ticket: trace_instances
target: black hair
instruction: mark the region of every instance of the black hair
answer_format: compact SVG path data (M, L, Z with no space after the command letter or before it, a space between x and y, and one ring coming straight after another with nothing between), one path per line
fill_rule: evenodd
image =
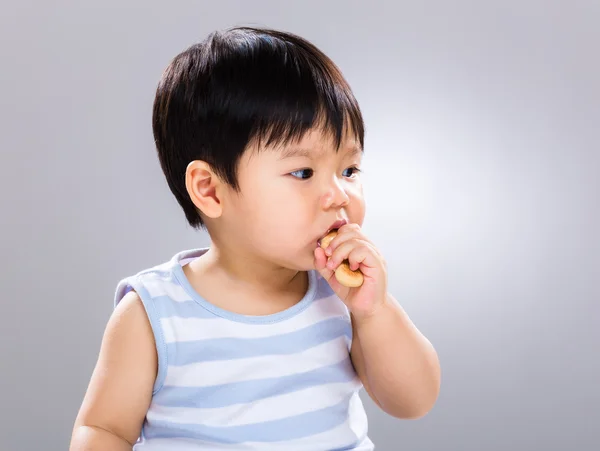
M364 123L359 106L348 84L335 64L313 44L294 34L274 30L248 27L236 27L227 30L213 32L203 42L193 45L175 57L165 70L159 82L154 100L152 124L158 156L169 187L181 206L190 225L196 229L204 226L202 219L186 190L185 181L186 168L191 161L202 160L209 164L221 179L238 191L237 168L240 157L250 144L263 142L267 145L287 144L300 139L313 127L319 126L333 137L338 148L344 133L351 132L363 148L364 144Z

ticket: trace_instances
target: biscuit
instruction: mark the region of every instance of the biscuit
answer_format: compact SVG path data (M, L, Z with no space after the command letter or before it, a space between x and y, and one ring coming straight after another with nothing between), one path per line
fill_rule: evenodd
M349 262L348 260L344 260L336 269L334 273L336 278L340 284L346 287L351 288L359 287L363 284L364 278L363 274L358 270L354 271L350 269ZM329 232L325 237L321 239L319 244L321 248L326 249L337 234L337 230Z

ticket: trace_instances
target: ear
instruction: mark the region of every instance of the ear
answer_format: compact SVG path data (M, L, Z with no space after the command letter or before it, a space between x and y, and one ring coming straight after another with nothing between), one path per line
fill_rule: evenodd
M209 164L201 160L196 160L189 163L187 167L185 176L186 188L191 200L198 209L205 215L210 218L218 218L222 213L222 199L224 184L210 166Z

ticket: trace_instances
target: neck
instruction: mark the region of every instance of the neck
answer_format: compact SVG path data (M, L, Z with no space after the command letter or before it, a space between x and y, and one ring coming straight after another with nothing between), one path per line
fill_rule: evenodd
M306 290L307 280L304 276L304 272L283 267L249 252L242 251L237 247L235 251L224 244L212 242L208 250L202 257L191 263L195 272L216 277L233 290L242 290L247 293L261 293L267 295L277 295L283 293L298 292L302 293Z

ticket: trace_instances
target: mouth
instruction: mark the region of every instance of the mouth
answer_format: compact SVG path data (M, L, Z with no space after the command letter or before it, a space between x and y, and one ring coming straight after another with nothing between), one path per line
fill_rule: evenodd
M347 224L347 220L343 219L342 220L338 220L331 225L327 231L325 235L326 235L331 232L338 229L344 225Z
M327 230L322 236L322 237L318 239L317 244L320 248L321 240L321 239L330 233L335 230L337 230L347 223L347 220L343 219L334 222Z

